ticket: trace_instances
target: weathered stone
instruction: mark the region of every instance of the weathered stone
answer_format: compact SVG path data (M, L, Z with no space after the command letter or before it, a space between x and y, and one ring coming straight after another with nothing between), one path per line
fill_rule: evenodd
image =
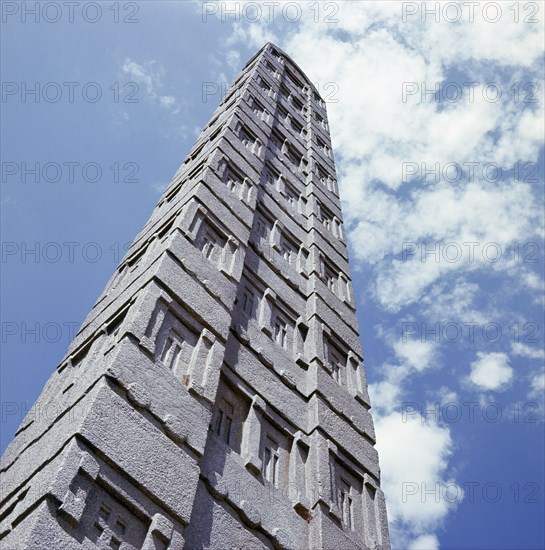
M325 105L316 88L291 59L272 44L266 44L246 66L208 123L81 327L57 371L53 375L3 456L0 537L5 548L126 548L178 550L240 548L297 549L332 548L389 550L389 535L368 395Z

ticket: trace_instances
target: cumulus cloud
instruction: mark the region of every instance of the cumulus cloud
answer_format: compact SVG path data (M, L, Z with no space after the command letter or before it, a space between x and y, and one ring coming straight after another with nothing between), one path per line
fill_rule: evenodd
M408 550L439 550L439 542L436 536L432 534L426 534L418 537L413 541L409 544Z
M382 414L389 414L396 410L403 398L405 394L404 386L412 372L411 368L407 365L386 363L382 365L383 379L379 382L369 385L369 391L374 410Z
M478 352L476 360L471 363L471 371L468 380L480 390L487 391L503 391L508 386L512 379L514 371L510 365L509 355L499 352L486 353Z
M429 367L433 366L436 353L436 347L433 342L417 340L399 340L394 343L394 350L399 360L418 371L422 371Z
M456 276L481 270L484 274L504 268L508 273L509 263L501 259L513 242L532 240L539 215L539 204L534 201L534 192L529 184L514 185L512 181L503 183L492 189L474 181L457 189L445 184L413 193L411 199L401 200L379 189L370 190L365 201L368 205L365 219L354 220L351 236L359 245L353 249L358 260L376 266L375 273L374 293L378 301L386 310L395 312L422 299L435 283Z
M383 488L385 492L389 519L396 542L396 547L407 548L414 537L428 536L439 527L447 514L454 509L463 498L463 490L452 481L448 475L448 461L453 451L453 444L449 429L431 422L423 422L420 415L403 416L396 412L383 416L379 416L376 421L377 443L382 470L388 474L383 478Z
M369 389L374 409L383 414L392 413L399 405L405 394L404 386L411 377L420 375L428 369L441 367L437 344L432 341L424 341L412 338L407 335L400 337L391 331L386 331L378 326L379 335L389 347L392 355L392 361L383 364L380 370L383 376L383 380L369 385Z
M392 380L390 377L369 386L369 392L371 397L371 401L374 405L373 410L391 412L396 409L397 405L401 400L403 393L400 380Z

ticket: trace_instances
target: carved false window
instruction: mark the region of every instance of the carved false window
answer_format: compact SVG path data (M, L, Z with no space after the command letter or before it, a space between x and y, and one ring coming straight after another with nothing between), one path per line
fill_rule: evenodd
M186 375L191 360L192 354L198 340L198 335L181 321L178 317L169 312L164 317L162 324L157 333L155 348L155 354L160 363L166 368L172 371L178 380L185 384L188 382ZM155 330L152 328L148 327L148 333ZM157 315L162 317L163 313L157 312Z
M260 119L266 121L264 122L269 122L270 118L270 113L256 98L252 98L251 103L251 107L255 115Z
M224 158L221 162L221 166L219 170L223 182L230 191L243 201L247 203L250 201L252 190L252 186L248 178L243 175L240 171L236 169Z
M273 76L274 77L278 79L280 78L280 75L276 68L269 62L266 62L266 67L267 69Z
M322 140L319 138L317 138L317 142L319 149L323 152L326 157L331 158L331 150L329 146Z
M286 199L289 205L295 209L297 208L297 198L291 189L289 189L286 185Z
M242 179L240 175L230 168L227 168L224 173L223 180L227 188L231 191L235 193L239 191L242 184Z
M222 398L219 402L214 431L219 436L222 441L228 445L231 443L231 431L233 426L234 414L234 405L224 398Z
M342 227L341 221L330 211L318 202L318 209L317 214L319 219L327 230L331 232L335 237L339 238L343 238Z
M304 113L304 107L303 103L296 98L292 96L292 103L298 112L303 113Z
M255 138L254 140L251 135L246 131L245 130L241 130L239 135L242 143L245 147L251 150L255 142Z
M206 231L203 235L201 243L201 250L206 258L212 261L217 261L219 254L219 240L216 234L210 231Z
M247 418L249 409L249 404L235 387L227 384L223 378L219 382L216 400L216 410L214 411L210 428L217 437L234 451L240 454L243 430L243 425Z
M266 185L270 185L272 187L276 187L278 180L280 176L271 166L267 166L265 172L265 174L264 181Z
M86 509L82 518L82 524L85 531L86 545L91 541L94 547L107 549L132 550L142 548L148 527L139 519L122 503L96 486L89 496Z
M340 385L346 386L351 375L348 374L347 370L348 356L346 352L342 350L340 346L336 345L333 338L329 337L325 342L325 355L332 378Z
M340 513L343 526L351 530L353 529L353 494L352 496L353 489L347 481L341 478L340 483L337 489L337 503Z
M319 106L323 108L325 107L325 103L321 97L318 93L314 92L313 95L314 99Z
M296 120L292 117L290 117L290 122L291 126L297 134L302 135L303 131L303 126Z
M258 78L258 84L262 90L264 96L274 97L274 91L272 87L260 76Z
M286 74L289 80L294 87L302 93L304 93L306 87L304 87L300 79L293 74L289 69L286 69Z
M260 443L261 473L264 481L269 483L275 487L282 487L287 485L289 472L290 443L286 434L281 430L270 422L269 417L261 416L261 439Z
M278 447L279 447L277 442L269 436L267 436L264 445L263 468L263 478L278 487L279 475L279 463L280 457Z
M279 247L280 255L289 265L296 266L298 256L300 247L300 244L295 242L284 233L280 237Z
M285 59L284 58L276 49L272 49L272 55L276 58L279 63L283 64L285 63Z
M255 236L257 237L257 241L261 239L267 241L271 233L272 225L271 221L261 214L258 214L256 218L255 225Z
M203 222L200 227L196 240L197 248L201 251L205 258L217 267L220 265L222 258L222 252L225 246L227 239L211 226L207 223Z
M362 494L363 490L363 475L357 471L353 463L341 456L331 456L330 470L331 474L332 499L334 507L335 513L341 523L343 529L355 531L362 528L364 515Z
M274 131L270 139L270 145L272 150L275 154L279 154L284 151L283 150L285 138L284 139L283 135L278 132Z
M321 219L322 223L327 230L331 231L332 229L333 219L326 215L325 216L322 210L321 215Z
M321 127L327 130L328 129L327 124L325 120L322 116L317 113L315 113L315 116L316 120Z
M344 367L339 353L335 349L330 348L329 355L329 362L331 366L333 379L339 384L341 385L343 382L344 375L343 371Z
M330 179L331 179L328 173L323 167L323 166L317 163L316 164L316 171L318 179L323 186L327 189L329 190L330 188Z
M303 156L291 145L287 144L286 149L287 155L290 161L295 167L302 170L303 168Z
M243 292L241 301L241 305L243 313L249 318L256 318L259 305L259 297L256 290L249 286L245 286Z
M298 192L293 186L286 182L282 193L285 197L287 202L294 210L299 211L299 205L300 197Z
M244 147L254 154L259 155L261 151L261 143L259 139L254 135L250 131L250 130L243 125L239 123L235 131Z
M339 279L338 275L330 264L323 262L323 269L322 276L325 283L330 291L337 295L338 295L339 288L338 287Z
M325 285L334 293L337 294L338 285L339 273L338 269L329 261L328 261L324 255L320 253L319 258L319 270L320 276Z
M281 347L287 350L288 348L288 326L286 321L279 315L277 315L274 321L274 339L277 344Z
M161 356L161 362L171 370L175 371L181 354L183 343L183 337L173 330L167 338Z

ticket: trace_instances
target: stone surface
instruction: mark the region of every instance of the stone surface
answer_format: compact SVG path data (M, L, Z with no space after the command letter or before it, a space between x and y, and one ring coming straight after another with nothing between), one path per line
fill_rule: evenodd
M325 105L317 90L290 57L269 43L247 64L210 120L88 316L66 354L5 453L1 461L0 544L7 549L203 549L389 549L388 528L365 375Z

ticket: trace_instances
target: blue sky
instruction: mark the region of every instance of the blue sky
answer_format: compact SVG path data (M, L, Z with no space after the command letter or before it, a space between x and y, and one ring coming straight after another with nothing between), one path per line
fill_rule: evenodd
M2 3L2 295L1 446L3 450L65 351L73 331L85 317L135 234L147 219L156 202L239 69L269 39L293 57L326 96L351 257L351 264L394 547L406 549L536 549L545 547L544 527L543 176L543 2L479 3L471 14L466 2L427 14L421 2L290 2L263 4L262 2L83 2L70 13L64 4L52 2L37 16L30 13L35 2Z

